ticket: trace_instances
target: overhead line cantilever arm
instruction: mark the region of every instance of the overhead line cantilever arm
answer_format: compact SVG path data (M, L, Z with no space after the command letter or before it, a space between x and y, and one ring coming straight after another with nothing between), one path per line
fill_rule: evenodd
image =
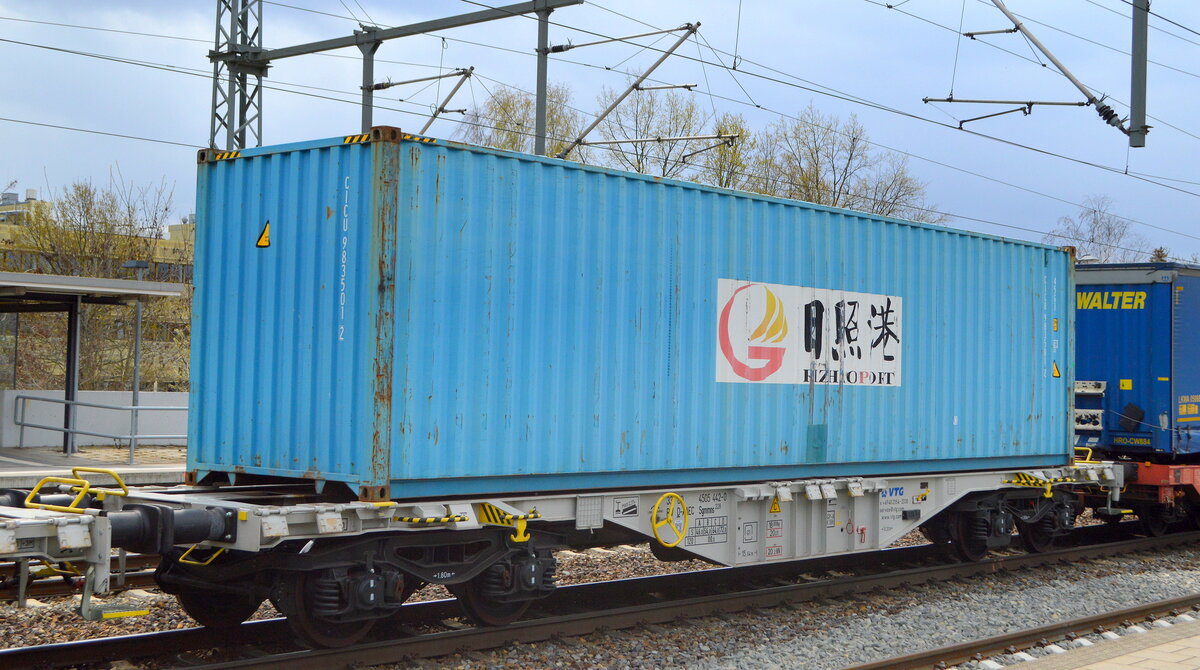
M587 135L630 94L648 78L650 74L668 58L677 48L698 31L701 23L697 22L693 24L686 24L675 30L685 30L684 34L669 48L663 52L662 56L653 64L603 111L596 118L590 125L581 132L577 138L557 155L558 159L565 158L575 148L584 142Z
M418 133L424 135L439 115L447 111L446 106L463 85L473 74L474 67L473 66L461 72L459 80L446 97L434 111Z
M954 98L931 98L927 97L922 99L925 103L935 102L950 103L970 103L993 104L1013 104L1031 106L1035 105L1074 106L1086 106L1090 103L1084 102L1072 102L1038 101L1004 100L964 99Z
M1028 38L1033 45L1047 57L1055 66L1085 97L1088 104L1096 104L1098 111L1102 111L1100 99L1085 85L1072 74L1069 69L1048 50L1032 32L1028 30L1010 10L1004 5L1003 0L991 0L993 4L1013 22L1015 28ZM1127 133L1123 124L1114 115L1104 119L1110 124Z

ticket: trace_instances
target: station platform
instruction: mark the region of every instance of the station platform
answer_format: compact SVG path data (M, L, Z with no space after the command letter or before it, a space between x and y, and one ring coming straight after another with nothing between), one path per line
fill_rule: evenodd
M1063 653L1020 664L1020 668L1033 670L1200 670L1200 621L1175 624L1166 628L1154 628L1145 633L1126 635L1120 639L1103 642L1090 647L1076 648Z
M148 446L137 449L134 466L128 464L128 449L124 447L82 447L78 454L64 455L59 448L0 448L0 488L32 488L45 476L70 476L72 467L83 466L115 470L128 485L170 485L182 483L185 470L185 447ZM112 484L105 475L84 475L91 481L101 484Z

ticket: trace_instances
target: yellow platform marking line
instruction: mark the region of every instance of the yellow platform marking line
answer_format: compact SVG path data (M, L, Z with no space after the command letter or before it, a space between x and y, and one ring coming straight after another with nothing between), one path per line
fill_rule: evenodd
M357 134L355 135L345 136L343 144L363 143L369 140L369 134Z
M438 517L399 517L397 520L404 523L417 524L440 524L466 522L468 519L467 515L455 514L457 515Z

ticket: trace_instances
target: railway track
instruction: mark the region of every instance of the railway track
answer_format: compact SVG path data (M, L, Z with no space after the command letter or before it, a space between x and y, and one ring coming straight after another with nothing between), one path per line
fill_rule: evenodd
M233 658L216 654L206 668L329 668L386 663L499 647L515 642L533 642L609 629L617 629L860 593L991 573L1200 543L1200 531L1153 538L1128 539L1037 554L1014 554L995 557L978 563L946 563L942 548L929 545L837 558L734 569L723 569L562 587L524 620L503 628L468 628L447 630L441 622L460 614L452 599L408 604L366 643L335 650L301 650L278 645L254 650L253 657ZM203 629L189 629L0 651L0 667L61 667L90 662L175 654L185 650L221 649L226 654L238 645L261 645L261 640L289 640L287 625L280 619L246 623L233 631L216 633ZM1112 529L1098 527L1081 535L1111 538ZM811 581L811 573L834 570L833 577ZM855 576L841 576L836 570L851 570L847 559L854 559ZM437 632L417 633L421 629Z
M1153 616L1175 613L1187 609L1200 609L1200 594L1185 596L1043 626L915 653L880 661L852 666L845 670L909 670L913 668L931 668L950 667L967 661L1023 651L1033 647L1124 625L1130 622L1141 622Z

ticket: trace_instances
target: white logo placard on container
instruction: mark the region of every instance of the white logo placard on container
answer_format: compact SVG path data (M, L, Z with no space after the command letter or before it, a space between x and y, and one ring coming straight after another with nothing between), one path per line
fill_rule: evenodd
M871 386L901 386L902 316L902 298L895 296L746 281L720 278L717 283L717 325L716 382L801 384L837 384Z

